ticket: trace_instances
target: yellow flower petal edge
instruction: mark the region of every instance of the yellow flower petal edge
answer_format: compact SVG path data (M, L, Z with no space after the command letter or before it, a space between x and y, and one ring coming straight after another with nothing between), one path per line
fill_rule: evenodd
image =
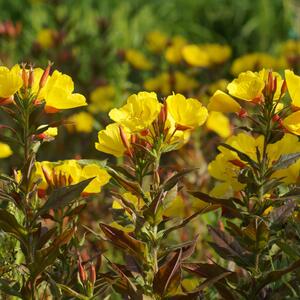
M0 98L8 98L12 96L23 86L23 82L21 77L20 74L20 69L19 65L15 65L15 66L11 68L11 70L10 71L7 67L1 66L0 67Z
M293 71L289 70L285 70L285 78L289 94L292 100L292 105L293 105L300 108L300 76L295 75Z
M283 120L283 125L288 131L297 135L300 135L300 110L293 113L287 117Z
M210 99L207 107L209 111L216 111L225 113L238 112L239 112L241 108L240 104L227 94L219 90L218 89Z

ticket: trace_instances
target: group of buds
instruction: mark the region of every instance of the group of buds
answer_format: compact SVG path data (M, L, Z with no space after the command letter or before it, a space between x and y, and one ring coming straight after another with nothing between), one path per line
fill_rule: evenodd
M94 264L92 263L89 264L88 271L86 270L84 265L83 265L81 257L79 255L78 260L78 273L80 282L82 285L84 289L86 294L89 296L93 296L94 284L95 286L96 278L96 269Z

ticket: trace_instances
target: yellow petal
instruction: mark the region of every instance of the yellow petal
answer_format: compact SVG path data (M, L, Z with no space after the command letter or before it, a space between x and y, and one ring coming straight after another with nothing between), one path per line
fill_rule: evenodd
M237 101L236 101L231 97L227 94L219 90L217 90L211 98L210 98L208 106L207 105L208 110L213 111L223 112L225 113L236 112L240 111L241 107Z

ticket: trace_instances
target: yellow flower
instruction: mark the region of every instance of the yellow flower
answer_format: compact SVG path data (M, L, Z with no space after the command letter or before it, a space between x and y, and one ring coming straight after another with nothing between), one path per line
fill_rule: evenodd
M55 31L51 29L46 28L39 31L36 38L36 42L44 49L48 49L53 47L54 45L54 39Z
M190 44L192 45L187 45L183 47L182 51L182 55L184 59L189 65L199 67L208 67L210 64L209 56L207 52L203 49L197 45Z
M231 97L225 93L219 90L218 89L210 99L207 107L209 111L214 111L226 113L235 112L239 112L241 108L241 107L237 101L236 101Z
M12 96L22 87L23 83L22 79L20 75L20 69L19 65L15 65L10 71L7 67L1 66L0 67L0 98L8 98Z
M127 102L125 105L118 109L114 108L109 112L109 116L112 120L128 129L132 132L139 132L143 130L148 128L157 117L161 109L162 105L158 102L156 94L153 92L150 93L146 92L139 92L138 94L134 94L128 97Z
M300 110L295 112L294 112L287 117L283 120L283 125L288 131L297 135L300 135Z
M84 166L82 169L81 177L81 181L87 179L94 177L95 177L84 190L85 193L100 193L101 191L101 187L107 184L109 181L111 177L104 168L102 168L99 166L95 164L91 164Z
M66 125L66 127L69 131L73 131L74 128L77 132L89 133L92 132L93 129L94 119L89 113L83 111L76 114L72 115L67 120L73 124L70 124Z
M250 53L252 54L247 54L236 59L233 63L231 69L231 73L236 76L242 72L249 70L253 71L257 71L263 68L270 69L277 69L278 61L278 59L273 57L268 54L262 53Z
M147 46L151 52L159 53L163 51L167 45L168 39L167 35L159 31L153 31L148 33L146 39L147 42Z
M135 68L141 70L151 70L153 66L151 62L147 59L143 53L137 50L133 49L128 49L127 51L126 49L125 55L126 59L129 63L131 65Z
M0 142L0 158L6 158L12 155L13 152L12 151L9 145Z
M98 143L94 143L97 150L105 153L111 154L117 157L119 157L123 156L123 155L126 150L120 135L119 125L116 123L112 123L114 124L110 124L103 130L99 131L98 136ZM129 141L130 136L125 130L125 132L126 136Z
M230 95L239 99L241 99L247 101L251 101L261 96L263 90L265 86L265 83L263 79L256 73L249 71L239 74L238 78L234 79L231 83L228 84L227 88Z
M179 36L174 36L176 37L172 38L171 44L172 45L167 48L165 53L165 57L168 62L172 64L177 64L181 62L182 60L182 48L186 45L186 41L183 37Z
M179 94L175 94L168 97L166 101L167 103L168 112L177 124L183 127L186 127L191 129L202 125L206 121L208 114L207 110L198 100L191 98L186 99L183 95Z
M63 161L55 162L55 163L46 161L40 162L36 162L34 171L32 179L31 178L32 183L40 181L38 188L41 190L46 190L49 186L49 182L53 186L59 187L73 185L90 178L95 177L88 185L83 191L83 193L98 193L101 191L101 187L109 182L110 176L105 169L95 164L86 165L82 167L76 160L67 160ZM46 179L45 174L47 174L47 178Z
M285 134L282 139L277 142L273 144L268 145L267 151L270 162L271 163L278 160L281 155L296 153L300 153L300 142L298 137L292 134ZM300 158L295 163L284 169L277 170L272 176L272 178L284 178L279 180L287 184L292 184L299 183L300 175Z
M73 93L74 89L74 84L71 77L60 72L55 70L51 76L48 80L45 89L45 94L44 98L47 107L58 109L68 109L87 105L85 97L82 95L77 93Z
M147 80L144 82L144 86L146 90L151 91L155 91L165 96L169 95L172 91L176 91L179 93L183 93L188 92L192 90L198 86L198 82L193 78L179 71L175 71L173 75L174 77L175 78L171 78L172 75L166 72L162 73L155 77ZM172 85L173 82L173 87Z
M114 86L110 85L105 85L107 86L100 86L91 92L90 97L91 103L88 107L89 111L93 113L106 112L113 107L113 102L116 96L116 92Z
M292 101L292 105L296 106L296 107L300 108L300 76L295 75L293 71L289 70L285 70L285 78L288 90L290 96Z
M217 133L220 137L225 138L226 138L231 135L232 131L230 123L230 121L225 115L220 112L215 111L211 111L213 112L210 112L206 123L207 128Z
M208 53L210 62L212 64L221 64L228 60L230 58L231 54L231 49L228 45L214 44L205 44L201 45L201 49L202 49Z
M247 161L242 161L235 152L221 146L218 148L220 151L215 160L210 163L208 167L209 173L215 178L223 182L222 190L229 189L227 190L240 191L245 185L238 182L238 176L242 167L247 165ZM257 162L257 148L261 155L262 154L264 137L262 136L255 138L245 133L241 133L231 137L226 142L226 144L230 145L236 149L248 155L253 160ZM296 153L300 151L300 143L297 137L291 134L285 134L283 138L274 144L269 144L267 148L267 155L270 168L280 157L285 154ZM287 184L296 183L299 181L300 164L300 159L297 162L286 168L279 170L272 174L271 178L276 178ZM218 193L217 189L214 193Z

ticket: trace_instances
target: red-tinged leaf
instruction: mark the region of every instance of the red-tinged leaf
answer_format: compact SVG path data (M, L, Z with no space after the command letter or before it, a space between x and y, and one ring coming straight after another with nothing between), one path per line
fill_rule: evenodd
M171 227L165 230L163 237L165 238L173 231L181 228L185 226L190 222L196 217L201 214L203 214L217 209L221 207L218 205L207 205L207 206L196 212L190 216L186 218L179 224Z
M108 225L101 223L100 222L100 227L107 238L114 244L120 248L124 250L129 251L135 256L141 260L143 260L143 259L146 254L147 249L146 244L138 240L137 240L128 234L120 230Z
M210 243L210 244L219 255L226 259L237 261L237 260L243 264L248 264L251 253L241 247L239 243L231 236L227 233L219 229L208 226L209 232L211 235L214 241L214 243Z
M193 169L189 169L183 170L179 172L167 179L165 181L162 185L161 188L162 191L168 191L172 189L180 180L182 177L191 172L196 170L194 167Z
M281 269L269 272L269 273L265 275L263 279L259 282L258 286L255 288L254 295L257 295L265 286L278 280L283 276L299 268L300 268L300 260L298 260L296 261L286 268Z
M219 205L225 210L224 215L228 217L234 217L241 218L241 214L239 210L236 207L234 203L235 202L240 204L240 203L239 199L234 198L230 199L221 199L209 196L210 195L200 192L196 191L198 192L188 192L192 195L196 198L197 198L205 202L217 205Z
M162 266L161 266L156 274L155 274L153 282L153 289L158 295L163 296L164 296L167 291L167 290L172 279L176 274L180 267L181 263L182 251L180 250L173 255L172 259L167 262Z

